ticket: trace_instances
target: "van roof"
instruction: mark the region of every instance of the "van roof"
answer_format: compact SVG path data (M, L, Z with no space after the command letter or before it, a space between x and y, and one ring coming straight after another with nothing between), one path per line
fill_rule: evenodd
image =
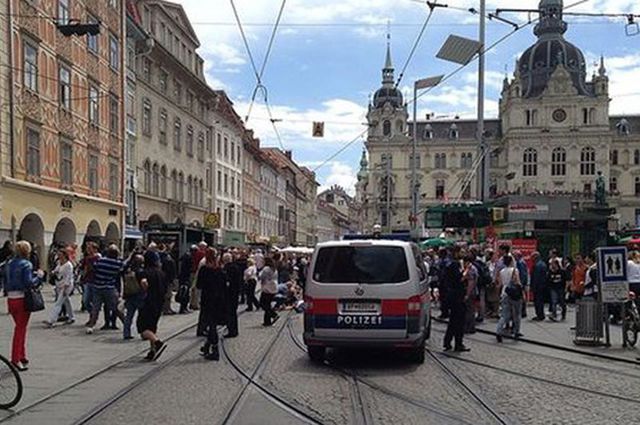
M327 247L352 246L391 246L404 247L409 246L412 244L409 242L394 240L383 240L363 239L358 240L354 240L332 241L320 243L316 245L316 250L320 248Z

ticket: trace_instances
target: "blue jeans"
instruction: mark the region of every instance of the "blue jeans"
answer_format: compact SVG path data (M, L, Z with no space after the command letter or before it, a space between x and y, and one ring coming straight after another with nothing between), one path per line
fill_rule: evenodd
M557 313L556 312L559 303L561 308L562 319L566 318L566 311L565 294L564 287L560 285L552 285L550 288L550 296L551 300L550 309L550 313L552 318L556 318Z
M125 300L125 316L123 328L123 337L127 338L131 337L131 329L133 318L137 310L140 310L144 303L145 297L144 293L140 293L130 297Z
M93 288L92 305L93 303L88 327L91 328L96 324L101 308L102 310L103 303L109 311L114 311L117 316L124 322L124 317L121 313L117 311L118 298L118 294L115 288L105 288L99 289Z
M93 296L93 285L90 283L86 283L84 289L82 297L82 303L84 308L87 312L91 312L92 310Z

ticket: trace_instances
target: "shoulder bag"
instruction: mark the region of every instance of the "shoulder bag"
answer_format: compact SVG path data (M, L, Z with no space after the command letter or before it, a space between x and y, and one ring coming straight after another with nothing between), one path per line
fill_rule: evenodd
M24 299L25 309L29 312L36 312L41 311L45 309L45 303L39 286L30 286L24 290Z

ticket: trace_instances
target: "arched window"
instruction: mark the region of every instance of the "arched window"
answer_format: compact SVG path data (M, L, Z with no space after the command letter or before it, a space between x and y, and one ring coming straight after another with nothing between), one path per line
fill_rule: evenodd
M457 126L454 122L454 124L452 124L449 130L449 139L453 140L457 140L459 137L459 131Z
M190 125L187 126L186 145L186 150L187 154L189 157L193 157L194 151L194 136L193 127Z
M386 136L390 136L391 134L391 123L389 120L385 120L383 123L383 135Z
M171 179L172 189L171 193L172 197L173 200L177 200L179 195L178 190L178 178L177 171L174 169L171 174Z
M144 178L144 191L147 195L151 193L151 165L149 161L150 160L146 160L143 166Z
M473 165L473 154L471 153L462 153L461 157L460 166L463 169L471 169Z
M523 158L523 176L528 177L537 176L537 151L532 148L528 148L524 151Z
M581 175L588 176L595 175L596 163L595 165L596 157L596 153L594 149L590 147L586 147L581 150L581 162L580 167L581 171Z
M439 180L436 180L435 185L436 199L443 199L445 195L445 180L441 179L437 179Z
M160 170L160 191L159 196L163 198L167 198L167 171L166 166L163 165Z
M159 182L160 178L159 171L159 167L157 163L154 163L152 169L152 195L154 196L158 196L159 192Z
M192 190L193 185L192 182L192 178L190 175L187 180L187 203L191 204L193 203Z
M181 202L184 202L184 189L185 181L184 174L180 171L178 178L178 195L177 200Z
M609 191L612 193L614 193L618 191L618 182L616 177L610 177L609 186Z
M182 150L181 139L181 122L179 118L176 118L174 122L174 149L178 151Z
M402 134L403 130L404 130L403 123L401 120L398 120L396 123L396 129L398 134Z
M566 152L564 148L555 148L552 152L552 163L551 172L552 176L566 176Z
M619 159L618 150L611 150L610 153L610 161L611 165L618 165L619 161Z

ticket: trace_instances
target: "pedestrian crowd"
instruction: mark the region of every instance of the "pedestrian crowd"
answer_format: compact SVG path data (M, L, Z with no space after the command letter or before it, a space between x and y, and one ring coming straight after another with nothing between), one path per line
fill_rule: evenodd
M448 319L448 325L444 340L444 350L469 351L463 342L464 334L475 333L475 325L489 318L497 320L496 338L499 343L507 335L517 339L523 336L521 332L521 320L527 317L527 303L532 301L535 313L531 321L565 321L567 313L567 305L584 298L598 299L598 273L595 253L587 255L576 254L571 258L562 258L556 249L549 250L547 259L543 259L539 252L533 252L528 259L518 250L513 251L509 245L500 245L497 251L476 246L466 248L454 246L437 250L429 249L424 254L424 259L429 271L430 284L434 298L438 299L441 312L439 319ZM632 251L626 266L632 291L640 294L640 252ZM611 320L614 324L622 318L619 309L611 308Z
M94 334L101 312L104 318L100 331L118 330L118 319L122 324L123 340L133 340L132 329L135 317L136 329L141 338L150 342L146 360L157 360L166 348L166 344L158 335L158 324L162 315L187 314L198 310L197 336L207 338L200 351L208 360L219 360L217 326L227 326L226 338L238 337L238 307L245 303L247 312L263 310L262 325L271 327L279 318L277 311L296 308L300 312L308 258L276 252L272 253L226 248L215 249L201 242L180 256L176 246L170 243L152 242L146 247L139 245L126 256L122 256L117 245L109 245L102 251L97 243L88 240L80 249L74 244L54 246L48 259L50 272L45 272L41 266L39 256L29 241L20 241L13 245L9 240L0 249L0 287L7 298L8 310L14 321L11 361L19 371L27 371L29 362L26 352L28 326L32 310L30 298L44 284L50 283L54 287L55 301L49 308L43 325L49 328L73 324L77 321L71 296L78 291L81 295L80 310L88 313L88 320L84 325L87 334ZM172 310L172 298L179 306L178 312Z

